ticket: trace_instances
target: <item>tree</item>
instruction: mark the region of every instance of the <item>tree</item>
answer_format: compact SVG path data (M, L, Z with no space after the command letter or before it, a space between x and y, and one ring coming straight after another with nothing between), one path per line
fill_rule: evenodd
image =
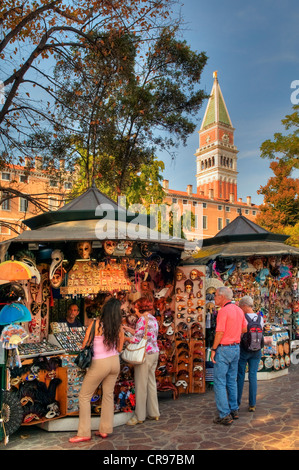
M3 105L0 111L0 164L23 163L25 155L40 154L44 155L44 170L59 172L56 163L62 156L67 157L65 169L72 171L75 163L84 164L88 187L110 158L114 159L110 174L114 174L113 187L119 195L129 193L132 187L138 187L138 192L149 199L161 192L159 169L162 163L157 160L157 149L170 150L185 142L187 137L196 128L191 119L198 111L206 95L198 88L201 73L207 59L206 55L193 52L185 42L177 39L180 24L171 15L172 0L78 0L71 2L64 0L3 0L0 21L2 36L0 44L1 72L4 86ZM151 171L156 175L156 182L142 176ZM0 187L0 191L11 189Z
M100 43L94 40L93 30L100 29L109 35L110 31L118 31L120 35L130 31L136 34L146 35L152 28L157 27L159 22L168 16L167 7L170 0L78 0L74 3L65 0L3 0L1 5L0 24L3 37L0 43L1 75L4 87L1 99L3 105L0 111L0 138L2 149L0 162L5 163L19 152L21 161L28 150L24 144L29 133L35 132L46 122L61 128L61 123L57 121L55 111L56 89L58 85L51 73L52 59L70 58L69 51L76 46L79 56L84 48L100 49Z
M130 185L123 191L122 195L126 197L126 202L127 206L135 204L143 203L144 207L148 208L150 204L154 202L157 204L162 203L165 196L163 189L160 183L161 178L160 172L164 170L164 163L153 158L147 165L141 165L138 173L134 172L127 176L130 181ZM101 155L94 159L95 161L94 170L94 182L97 188L116 202L120 194L117 186L118 168L114 157L110 155ZM81 162L79 173L77 181L74 186L70 197L74 198L78 196L86 190L86 164ZM79 153L83 154L83 150ZM91 161L92 166L94 162Z
M2 0L0 15L1 38L0 43L0 67L2 83L0 81L0 169L11 163L22 164L25 156L32 156L32 152L43 153L45 158L44 170L55 169L55 161L62 156L68 143L56 137L64 125L57 113L57 108L60 104L57 93L61 86L55 79L53 68L56 62L63 59L71 64L73 48L77 50L76 57L77 61L87 48L90 55L94 51L101 52L102 44L99 38L94 36L94 31L101 30L106 38L117 30L119 37L128 33L139 35L145 39L165 22L170 13L170 0L77 0L73 2L65 0ZM0 204L7 198L18 197L11 187L0 186L0 192L6 191L4 197L0 198ZM31 201L41 211L43 206L38 195L32 196ZM72 170L73 160L67 167ZM21 194L25 199L30 197L26 194ZM28 138L31 133L34 137Z
M112 186L117 189L117 194L127 194L129 188L136 187L133 175L144 174L145 164L151 168L159 149L170 151L179 144L185 143L188 136L196 128L191 118L198 112L206 95L202 90L198 89L201 74L207 59L206 54L193 52L185 41L180 41L176 38L177 28L165 27L156 38L151 40L145 45L142 39L133 34L119 36L118 31L105 36L101 31L97 35L102 45L101 50L86 51L85 58L81 55L73 74L68 61L59 61L54 74L61 83L59 98L61 105L60 119L65 125L62 140L67 143L68 151L85 166L85 176L88 187L97 176L99 169L104 178L110 180L111 172L104 169L108 159L112 158L114 178ZM73 48L73 61L77 61L77 48ZM143 50L143 61L138 53L138 49Z
M293 106L294 112L283 119L282 122L286 130L292 129L292 133L285 135L278 133L274 133L274 139L265 141L261 146L261 157L272 160L270 167L275 175L269 179L267 184L261 187L258 193L264 195L264 203L261 207L261 212L257 218L257 223L269 230L278 233L284 233L289 234L299 221L299 179L291 177L294 170L299 168L299 106ZM288 243L294 243L293 237Z
M268 183L257 192L264 195L264 204L260 207L261 211L257 218L257 222L270 231L281 233L286 226L294 226L299 220L299 201L298 197L299 191L299 183L298 179L291 178L290 175L293 169L291 165L281 160L282 161L270 163L270 167L273 171L275 176L269 178Z

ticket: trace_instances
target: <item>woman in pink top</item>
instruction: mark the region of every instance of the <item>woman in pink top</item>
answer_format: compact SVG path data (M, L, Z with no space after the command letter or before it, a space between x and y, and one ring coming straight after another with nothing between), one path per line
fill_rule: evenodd
M99 431L94 434L104 438L113 431L114 407L114 388L120 369L119 352L123 349L124 333L121 323L122 323L121 304L119 300L112 298L105 303L100 316L95 322L94 353L92 363L85 376L79 396L79 423L77 435L68 441L74 443L91 440L91 400L92 396L101 382L103 391ZM84 348L88 340L92 327L92 323L88 328L82 346Z

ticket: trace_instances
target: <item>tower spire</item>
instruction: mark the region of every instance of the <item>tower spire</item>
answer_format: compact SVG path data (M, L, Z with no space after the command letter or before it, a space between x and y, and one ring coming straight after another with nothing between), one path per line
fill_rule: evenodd
M213 75L214 82L199 133L199 147L196 152L197 162L197 192L207 197L213 197L226 200L237 201L237 155L238 151L234 145L234 129L221 90L218 79L218 72L214 70Z

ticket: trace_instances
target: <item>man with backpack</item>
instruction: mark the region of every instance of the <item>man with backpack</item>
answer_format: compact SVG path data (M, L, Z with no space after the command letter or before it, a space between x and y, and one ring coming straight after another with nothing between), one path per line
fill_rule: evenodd
M217 424L228 425L232 424L233 420L238 418L237 389L237 376L241 334L247 331L247 326L243 311L236 305L232 301L233 297L233 293L231 289L223 286L217 289L215 295L215 304L220 307L217 315L215 336L212 348L211 356L211 360L214 364L214 388L216 405L219 415L213 422Z
M262 315L253 311L254 302L250 296L246 295L240 299L239 306L244 312L247 323L247 331L242 335L240 346L240 356L238 366L237 384L238 392L238 406L240 406L243 390L246 366L248 362L249 395L249 407L247 411L254 412L256 407L257 381L257 374L258 368L261 358L261 351L264 344L263 335L263 329L264 323Z

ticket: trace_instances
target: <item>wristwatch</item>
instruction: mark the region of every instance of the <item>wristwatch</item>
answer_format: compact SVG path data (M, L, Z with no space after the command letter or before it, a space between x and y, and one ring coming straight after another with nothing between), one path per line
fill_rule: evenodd
M216 353L217 347L216 349L212 348L211 347L211 351L215 351Z

